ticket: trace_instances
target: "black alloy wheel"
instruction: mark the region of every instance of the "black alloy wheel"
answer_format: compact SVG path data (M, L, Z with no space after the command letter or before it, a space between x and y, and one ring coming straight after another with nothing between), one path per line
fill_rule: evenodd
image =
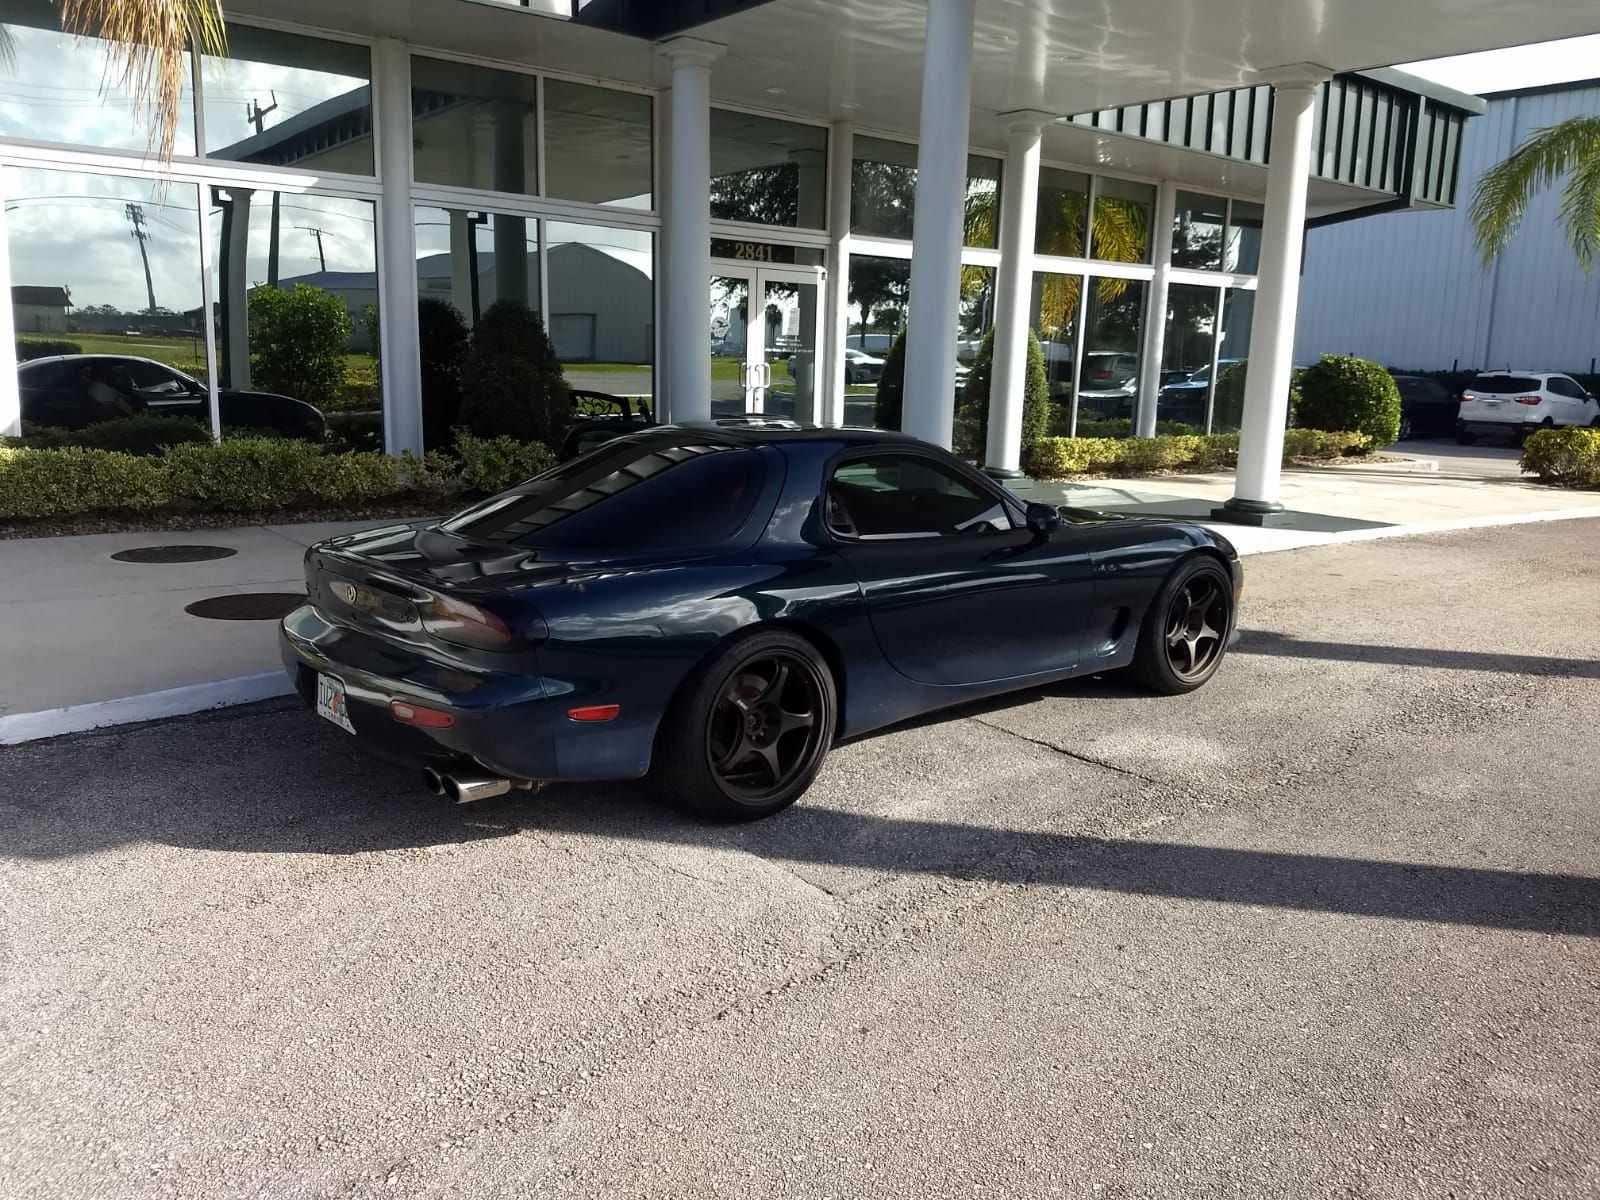
M793 803L809 788L833 743L837 722L837 690L830 668L811 641L785 628L758 629L727 642L690 676L671 703L657 739L657 777L678 804L706 818L719 821L747 821L771 815Z
M1178 566L1153 600L1143 623L1132 671L1149 689L1172 696L1196 690L1213 676L1224 659L1234 624L1234 589L1230 570L1212 556L1191 558Z

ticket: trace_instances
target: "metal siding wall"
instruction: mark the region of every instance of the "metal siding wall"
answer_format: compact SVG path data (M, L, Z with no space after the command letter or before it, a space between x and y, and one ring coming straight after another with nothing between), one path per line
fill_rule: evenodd
M1600 113L1600 87L1492 102L1486 115L1468 122L1456 210L1398 213L1354 221L1314 231L1309 235L1296 344L1296 363L1313 362L1321 353L1352 353L1400 368L1447 369L1458 359L1462 369L1505 365L1562 370L1587 370L1591 358L1600 355L1600 270L1590 277L1578 267L1559 221L1560 189L1535 199L1519 234L1501 260L1491 306L1491 275L1482 268L1467 213L1479 174L1511 152L1532 132L1574 115ZM1485 355L1491 320L1494 335Z

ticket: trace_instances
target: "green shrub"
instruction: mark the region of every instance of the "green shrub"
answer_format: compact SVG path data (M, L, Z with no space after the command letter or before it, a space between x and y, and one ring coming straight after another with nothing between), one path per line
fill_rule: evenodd
M338 451L382 452L384 448L383 433L383 417L381 412L338 412L327 414L327 428L330 447Z
M1249 360L1242 360L1225 367L1219 374L1213 392L1212 429L1218 431L1238 430L1242 426L1246 383L1248 374ZM1291 419L1298 421L1297 414L1302 400L1301 379L1302 372L1296 371L1291 374L1288 408Z
M79 354L83 353L80 343L67 340L19 338L16 341L16 356L19 363L39 358Z
M553 453L543 444L522 442L509 437L479 438L464 430L457 433L453 451L460 464L459 477L462 484L468 491L490 494L502 491L549 469L554 463Z
M249 295L249 336L253 385L258 389L287 395L320 407L336 405L344 384L344 357L354 328L347 307L336 294L299 283L290 291L265 286L256 288Z
M261 512L290 506L313 492L311 483L321 451L314 444L284 439L248 438L224 441L219 445L189 445L174 447L163 457L170 473L171 498L176 503L206 510L234 512Z
M1318 429L1297 427L1285 430L1284 459L1334 459L1354 453L1365 452L1371 448L1371 440L1366 433L1346 431L1327 431Z
M1537 476L1541 482L1571 487L1600 488L1600 430L1589 428L1541 429L1531 434L1524 443L1521 464L1521 471Z
M874 424L880 429L898 431L902 427L906 345L906 331L901 331L894 340L884 362L875 398Z
M319 456L309 466L307 472L307 488L310 498L321 503L336 505L362 504L403 495L411 488L402 459L374 453L344 453Z
M35 424L26 420L22 424L22 436L0 438L0 446L12 448L43 449L56 449L82 445L79 439L81 431L58 426Z
M988 426L993 367L994 331L992 327L980 341L967 378L964 398L957 412L958 421L964 418L971 424L974 444L971 448L976 457L981 458L984 452ZM1047 377L1042 349L1034 333L1030 329L1028 333L1023 390L1021 445L1024 451L1047 436L1051 417Z
M1058 478L1086 474L1123 472L1137 474L1176 469L1211 470L1236 465L1239 448L1239 434L1157 436L1153 438L1045 438L1023 458L1028 473L1038 478ZM1369 446L1365 434L1290 428L1286 433L1284 459L1334 459Z
M1388 446L1398 438L1401 405L1397 385L1389 372L1376 363L1349 356L1324 355L1319 362L1303 372L1299 380L1301 396L1294 409L1296 425L1330 431L1354 431L1366 434L1373 446Z
M75 432L79 444L91 448L115 450L140 456L156 455L169 446L212 441L209 428L190 418L154 415L139 415L133 417L93 424Z
M458 310L448 302L435 298L422 298L418 306L418 326L421 366L420 379L425 447L443 447L450 444L452 430L460 420L462 372L470 342L470 331Z
M460 420L476 437L508 437L523 441L559 445L571 421L570 398L558 357L538 315L520 301L502 300L491 306L477 322L463 367Z
M0 519L25 519L73 515L98 511L148 511L162 507L168 500L167 466L163 459L140 458L118 452L78 448L42 450L0 448Z

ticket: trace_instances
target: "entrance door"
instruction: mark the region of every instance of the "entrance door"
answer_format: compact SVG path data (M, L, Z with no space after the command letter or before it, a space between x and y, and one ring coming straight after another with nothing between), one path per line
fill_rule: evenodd
M812 268L717 262L710 281L711 361L711 405L713 417L764 415L815 423L820 415L818 347L820 343L823 270Z

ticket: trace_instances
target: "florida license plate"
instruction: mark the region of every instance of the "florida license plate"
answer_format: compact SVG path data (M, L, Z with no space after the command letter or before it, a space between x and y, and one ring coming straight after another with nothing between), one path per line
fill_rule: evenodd
M316 710L319 715L329 720L351 734L356 732L349 718L345 685L338 678L324 674L319 674Z

